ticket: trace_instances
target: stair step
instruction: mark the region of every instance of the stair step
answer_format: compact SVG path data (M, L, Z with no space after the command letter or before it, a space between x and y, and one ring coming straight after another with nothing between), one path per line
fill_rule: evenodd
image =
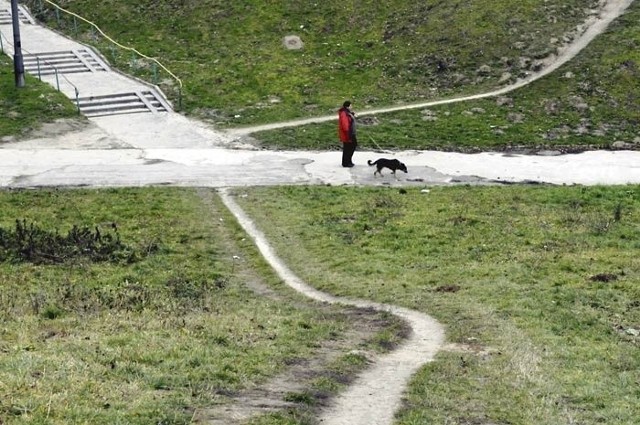
M120 94L110 96L90 97L79 97L78 100L81 104L86 105L91 105L95 106L104 105L110 105L120 103L128 103L135 102L143 104L144 102L134 93Z
M89 70L84 65L80 64L68 64L52 66L44 66L40 63L40 73L43 74L47 73L54 74L56 71L61 74L67 73L88 72ZM33 74L38 74L38 65L29 65L25 64L25 70Z
M145 108L121 108L119 109L100 110L92 111L87 111L87 112L80 110L84 115L90 118L96 117L118 115L134 114L143 113L149 113L150 111Z
M162 101L151 91L123 93L78 98L78 104L81 112L89 117L134 113L155 112L167 112L167 109Z
M0 9L0 25L12 25L12 21L11 14L8 10L4 9Z
M37 77L39 76L41 77L55 75L56 71L53 69L41 69L38 73L38 69L29 69L25 67L25 71L26 71L33 75ZM72 74L85 73L88 71L85 69L69 69L64 71L64 74ZM58 71L59 75L63 74Z
M6 9L0 9L0 25L12 25L12 16L10 10ZM20 23L25 24L32 24L34 23L32 19L20 9L18 15Z
M76 51L62 51L46 52L24 55L25 70L30 73L37 75L39 66L40 71L40 75L48 75L55 74L57 69L57 73L76 73L83 72L104 71L108 70L107 66L89 50L85 49L81 49Z
M116 113L122 111L131 111L150 112L143 103L137 104L130 104L112 105L108 107L98 106L97 107L87 106L80 105L82 112L87 114L98 113L107 113L105 112Z

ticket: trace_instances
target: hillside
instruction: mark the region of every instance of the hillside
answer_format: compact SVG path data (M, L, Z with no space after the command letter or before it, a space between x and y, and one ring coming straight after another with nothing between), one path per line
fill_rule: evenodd
M106 42L92 26L54 9L47 1L29 0L24 2L40 21L86 43L96 45L109 62L123 71L159 85L181 112L222 128L278 123L294 119L332 115L345 98L353 100L357 112L433 101L486 92L504 87L535 72L573 41L610 1L524 1L515 5L497 1L410 2L398 0L391 5L362 1L348 7L336 1L279 5L245 1L240 3L145 1L121 2L61 1L60 5L86 17L119 42L157 58L183 81L183 88L168 74L153 68L151 62ZM640 145L640 120L638 72L640 61L640 6L635 2L578 56L547 77L498 99L488 99L362 117L362 149L420 149L458 151L508 150L573 152L591 149L638 149ZM252 142L269 149L336 149L334 123L328 123L253 134ZM41 113L37 93L27 102L0 93L0 101L32 124L71 114ZM0 135L23 134L28 129L6 115L0 118ZM10 65L3 72L10 75Z
M175 82L166 75L159 77L159 85L175 100L180 94L185 112L204 118L217 125L234 125L270 122L329 113L345 98L352 98L361 108L392 105L478 92L510 83L539 68L541 61L575 36L577 27L590 17L599 4L593 0L524 0L517 3L492 0L408 1L381 2L373 1L344 2L336 0L274 3L258 1L225 2L217 0L152 1L138 0L128 2L80 0L60 0L60 5L92 21L113 38L161 61L184 82L184 89L178 94ZM89 26L55 13L52 7L38 0L25 1L38 18L86 42L97 44L108 59L125 71L150 78L151 71L148 63L105 44ZM299 36L303 48L290 50L283 42L287 36Z

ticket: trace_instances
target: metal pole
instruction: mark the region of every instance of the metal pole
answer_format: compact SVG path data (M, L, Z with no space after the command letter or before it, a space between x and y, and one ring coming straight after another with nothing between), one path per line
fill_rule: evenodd
M13 29L14 47L14 70L16 87L24 87L25 85L24 65L22 53L19 26L19 13L17 0L11 0L11 9Z

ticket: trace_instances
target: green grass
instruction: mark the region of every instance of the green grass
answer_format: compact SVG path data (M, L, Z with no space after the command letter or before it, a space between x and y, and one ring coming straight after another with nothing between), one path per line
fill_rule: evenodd
M584 423L633 424L639 413L638 373L640 340L632 332L640 329L638 241L640 214L640 190L637 186L603 187L465 187L437 187L424 194L420 189L296 187L242 189L247 196L238 198L295 272L312 285L333 294L396 304L429 313L446 325L448 341L467 348L463 351L443 351L413 379L398 424L445 423ZM82 258L55 265L8 262L0 263L0 418L6 423L188 423L198 409L230 401L224 396L262 382L281 371L289 361L310 356L322 341L335 338L347 329L349 317L304 303L276 279L217 199L207 204L195 189L133 189L10 191L0 192L0 228L11 228L19 218L63 234L74 225L117 229L124 244L150 253L132 262L94 263ZM362 355L344 354L305 389L285 396L301 407L255 418L254 424L308 424L323 395L338 392L353 373L367 364ZM250 290L250 279L236 255L280 295L281 299L259 296ZM377 334L369 344L390 348L404 331L398 323Z
M90 26L63 13L58 15L44 3L34 0L26 2L36 16L81 41L96 45L114 66L159 85L182 111L222 127L250 125L332 114L345 98L353 100L356 111L484 92L516 80L535 69L535 61L555 51L560 39L585 19L585 10L595 6L594 0L550 1L542 3L529 0L514 5L505 1L397 2L393 4L364 1L349 6L335 0L286 6L256 2L187 1L179 5L169 1L99 2L88 0L59 3L93 21L117 41L158 59L181 78L185 86L180 90L176 81L150 62L105 42ZM361 149L429 149L468 152L511 149L575 151L618 148L613 142L626 142L625 148L636 149L639 144L638 78L640 34L635 24L640 18L640 6L634 3L627 12L572 62L537 83L508 95L506 104L492 99L386 114L362 120L360 132ZM336 148L335 122L255 134L262 147L323 150ZM282 46L283 36L298 33L306 44L302 51L289 51Z
M414 378L397 422L404 425L430 423L580 423L635 424L640 414L639 338L631 334L640 328L638 243L639 187L538 187L433 187L428 194L412 189L297 187L247 189L248 197L240 199L301 278L328 292L406 306L431 314L447 325L448 340L464 346L467 351L441 353ZM219 397L273 377L289 359L307 356L320 342L346 329L347 319L295 303L260 298L248 289L222 237L198 196L189 189L1 192L0 227L22 217L64 232L74 224L107 226L115 221L124 241L141 250L158 246L158 251L133 264L95 264L80 260L56 266L0 263L0 421L7 423L188 423L195 409L219 402ZM343 99L352 98L356 111L481 92L496 87L504 71L521 77L520 55L535 59L549 53L550 40L580 23L592 1L501 2L359 2L351 7L342 2L302 3L287 8L258 2L171 1L61 1L99 24L111 37L158 58L184 80L183 111L224 128L334 113ZM567 151L610 147L613 142L638 140L639 5L634 1L629 11L577 58L552 75L510 95L503 105L491 99L376 116L360 123L359 134L363 149L436 149L460 151L549 148ZM76 114L71 102L28 76L25 90L14 89L10 59L0 55L0 136L21 135L41 123ZM336 146L335 122L256 134L263 147L326 150ZM151 64L96 41L105 56L123 71L154 80ZM288 297L292 297L235 228L236 238L257 274ZM66 20L58 22L52 12L38 16L83 41L99 40L88 27ZM311 419L304 409L257 418L255 424L304 424ZM286 51L281 45L282 36L298 33L306 44L302 51ZM334 365L338 373L359 368L361 359L345 356ZM332 392L342 387L336 380L317 379L312 390ZM157 82L177 104L179 91L165 74ZM380 346L396 342L391 330L377 335ZM304 403L309 392L290 394ZM477 72L482 65L490 65L485 76ZM36 11L37 0L25 2Z
M528 86L497 99L486 99L378 115L374 117L362 117L359 132L361 149L424 149L468 152L511 149L551 149L563 151L579 151L592 149L611 148L616 141L629 143L626 148L636 149L640 144L640 107L637 101L640 96L640 85L632 83L640 74L640 32L635 24L640 18L640 6L634 2L627 13L611 26L607 32L599 37L576 58L552 74ZM336 145L336 131L334 122L257 133L253 135L264 148L328 150ZM356 110L364 110L365 105L355 105Z
M0 262L0 418L3 424L57 424L80 423L105 424L188 424L196 409L226 402L225 396L260 383L281 371L288 361L311 356L323 340L338 338L349 326L347 317L336 309L318 308L283 289L218 202L207 206L193 189L107 189L95 190L0 191L0 228L11 228L16 218L35 222L41 227L64 233L73 225L110 228L115 224L123 243L138 250L153 248L148 255L133 262L94 263L78 258L56 265L9 261ZM247 269L260 274L262 282L271 285L280 299L258 295L249 288Z
M507 71L514 79L528 71L532 64L521 65L519 57L528 57L532 62L554 51L558 40L585 19L585 10L595 5L593 0L550 1L523 0L516 7L509 1L481 0L471 3L461 0L416 2L405 0L389 3L364 0L349 4L337 0L275 4L252 0L237 2L190 0L183 2L138 0L126 3L114 1L63 1L58 4L91 20L117 41L158 59L184 81L182 93L184 111L222 126L273 122L291 118L315 116L334 112L345 98L351 98L357 108L421 101L463 93L474 93L500 85L499 80ZM124 71L154 79L151 63L104 43L89 26L63 14L57 15L50 6L41 11L39 0L28 0L27 4L39 18L81 40L97 44L108 59ZM166 73L155 79L177 104L179 90ZM284 36L298 34L305 44L302 50L287 50L282 44ZM488 71L479 71L482 66L489 66Z
M369 299L408 307L433 315L447 326L447 340L468 347L464 352L443 352L413 379L404 408L397 418L398 424L449 423L581 423L634 424L640 414L640 394L637 390L640 340L631 334L640 328L638 240L640 216L639 187L461 187L433 188L427 193L408 188L405 193L392 189L311 187L260 188L245 191L249 196L238 198L295 272L313 286L336 295Z
M47 84L42 83L36 79L26 75L25 87L16 88L12 59L1 53L0 60L0 142L4 136L17 136L24 135L44 122L51 122L57 119L74 117L78 116L76 107L67 97L54 90Z

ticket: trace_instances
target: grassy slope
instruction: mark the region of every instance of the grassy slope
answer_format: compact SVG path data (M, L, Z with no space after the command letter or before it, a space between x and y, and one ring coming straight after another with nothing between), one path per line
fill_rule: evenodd
M27 75L25 87L16 89L12 60L7 55L0 55L0 137L21 135L36 127L43 122L49 122L60 118L77 117L77 111L74 104L65 96L57 92L49 86Z
M469 187L433 188L426 194L412 188L403 194L394 189L306 187L262 188L249 191L247 197L239 198L296 273L316 287L338 295L363 298L406 306L435 316L447 326L447 340L469 346L469 352L442 353L413 380L399 424L449 423L544 424L558 423L606 424L634 424L640 414L640 394L637 389L640 339L626 332L630 329L640 330L638 241L640 201L639 187L628 187Z
M105 1L78 0L59 3L94 21L114 38L160 59L185 82L184 106L188 112L210 118L219 125L272 122L297 117L332 113L345 98L352 98L360 108L424 100L459 93L476 92L496 85L503 73L508 72L515 78L525 73L530 65L521 66L519 57L527 57L533 61L553 51L554 40L583 21L585 10L597 3L593 0L522 0L515 7L512 2L494 0L416 1L404 0L391 3L365 0L350 3L336 0L280 3L256 1L227 2L216 0L189 0L178 3L168 0ZM111 54L111 48L103 47L104 54L128 72L133 72L130 54ZM306 45L302 51L289 51L282 46L283 36L299 34ZM70 21L59 25L87 40L96 39L91 31ZM48 22L55 27L59 24L49 11ZM26 1L37 12L39 1ZM484 64L491 68L485 73L477 72ZM175 97L175 91L165 85L166 90Z
M596 148L610 148L616 140L640 146L640 85L636 83L640 75L640 34L637 23L640 18L640 5L636 1L625 15L617 21L574 60L555 73L524 88L509 94L499 102L494 98L416 110L378 115L372 122L376 125L368 125L365 117L360 130L361 148L374 150L377 146L390 149L428 149L461 151L498 150L512 148L539 149L543 148L574 151ZM254 135L264 146L291 149L328 149L335 145L335 123L328 123L260 133Z
M183 105L187 113L194 114L222 126L279 121L296 117L330 114L344 98L353 98L357 110L480 92L496 86L505 72L511 75L509 82L531 70L532 64L521 65L521 57L533 61L552 52L562 35L584 20L584 10L595 5L592 0L556 1L524 1L516 4L498 1L404 2L387 3L363 1L348 6L343 2L302 3L284 6L259 2L186 1L178 5L171 1L95 2L85 0L60 3L93 20L117 40L157 57L184 80ZM516 147L570 150L610 147L614 141L638 142L638 77L640 35L635 24L640 17L640 6L633 3L629 12L577 59L552 76L508 96L512 99L502 106L490 100L378 116L362 123L362 148L427 149L471 151ZM264 147L326 149L335 148L335 129L333 123L257 134ZM100 44L102 52L125 71L153 80L153 71L147 62L133 59L131 54ZM85 25L57 19L51 11L39 13L40 2L33 0L25 2L42 18L86 42L96 40L95 32ZM306 44L302 51L288 51L281 46L283 36L298 33ZM159 77L159 84L177 101L177 87L166 74ZM482 65L489 65L487 73L478 72Z
M239 269L252 268L261 272L264 280L278 287L278 281L255 256L253 248L238 236L239 251L226 252L221 224L229 218L224 212L214 217L194 191L181 189L55 190L0 192L0 228L13 228L15 219L25 218L50 231L58 229L62 235L74 224L111 230L111 223L116 223L123 243L138 251L157 246L151 255L135 263L93 263L83 260L57 265L40 265L0 260L0 421L4 424L57 424L80 423L105 424L188 424L197 408L226 402L224 395L257 384L298 358L308 358L320 341L335 338L348 327L347 318L323 308L322 312L295 297L276 300L252 292L245 281L251 275Z

